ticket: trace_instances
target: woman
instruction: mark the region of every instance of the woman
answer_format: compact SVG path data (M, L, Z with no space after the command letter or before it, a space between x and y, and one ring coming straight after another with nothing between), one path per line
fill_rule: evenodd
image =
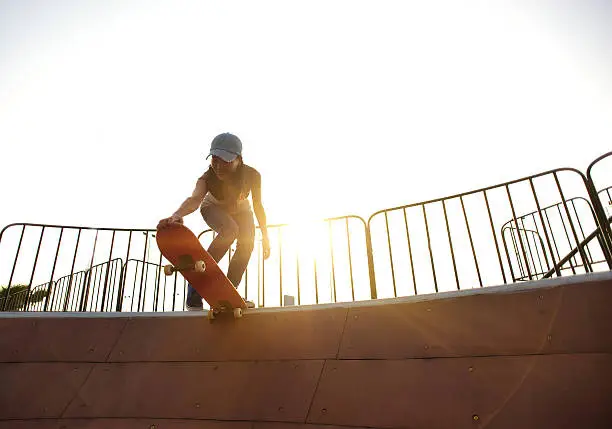
M255 169L243 163L242 155L242 143L238 137L229 133L223 133L213 139L207 159L212 156L210 167L197 181L193 192L170 217L161 220L158 225L159 229L175 222L183 223L183 217L193 212L199 207L204 220L217 234L207 250L218 263L228 250L233 242L237 240L236 251L230 261L227 276L233 285L237 288L246 269L254 247L255 227L253 217L254 210L263 238L263 255L266 260L270 254L270 248L266 223L266 217L261 198L261 174ZM186 301L187 310L202 310L203 306L201 297L189 283ZM250 193L252 196L253 212L247 198ZM254 307L254 302L247 301L248 307Z

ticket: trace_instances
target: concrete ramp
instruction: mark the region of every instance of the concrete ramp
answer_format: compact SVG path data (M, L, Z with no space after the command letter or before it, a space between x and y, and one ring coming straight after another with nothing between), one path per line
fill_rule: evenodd
M336 427L433 429L488 428L612 428L612 272L607 272L507 286L378 301L251 311L238 321L230 317L209 323L203 313L153 314L120 313L106 314L29 314L7 313L0 315L0 428L71 429L81 428L206 429L332 429Z

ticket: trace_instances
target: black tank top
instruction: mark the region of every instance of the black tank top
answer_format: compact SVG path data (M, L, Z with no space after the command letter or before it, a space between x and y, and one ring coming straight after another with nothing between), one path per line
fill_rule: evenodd
M249 195L256 178L259 174L254 168L242 163L238 168L235 173L230 176L228 180L223 181L218 178L211 167L199 178L205 181L207 189L218 201L226 203L231 203L246 199Z

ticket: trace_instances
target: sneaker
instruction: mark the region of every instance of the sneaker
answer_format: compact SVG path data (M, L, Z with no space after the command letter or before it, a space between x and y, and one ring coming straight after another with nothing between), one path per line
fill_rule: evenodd
M203 307L202 305L198 306L191 306L187 304L186 305L186 310L189 311L203 311Z
M187 311L203 311L203 305L201 296L197 292L189 283L187 293L185 305Z
M187 311L202 311L203 309L203 304L201 299L196 299L200 297L198 296L194 297L192 296L186 300L185 306Z

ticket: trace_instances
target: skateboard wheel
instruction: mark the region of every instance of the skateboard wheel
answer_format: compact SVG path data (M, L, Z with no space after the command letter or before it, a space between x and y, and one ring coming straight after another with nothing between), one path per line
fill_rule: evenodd
M169 276L173 274L174 272L174 267L171 265L165 265L164 268L164 274L167 276Z
M194 270L197 272L201 272L199 273L205 272L206 268L205 262L201 260L197 261L196 261L194 265Z
M211 321L216 318L215 317L213 309L211 308L207 313L207 318L210 322Z
M242 309L240 308L235 308L233 311L235 319L236 318L241 318L242 316Z

